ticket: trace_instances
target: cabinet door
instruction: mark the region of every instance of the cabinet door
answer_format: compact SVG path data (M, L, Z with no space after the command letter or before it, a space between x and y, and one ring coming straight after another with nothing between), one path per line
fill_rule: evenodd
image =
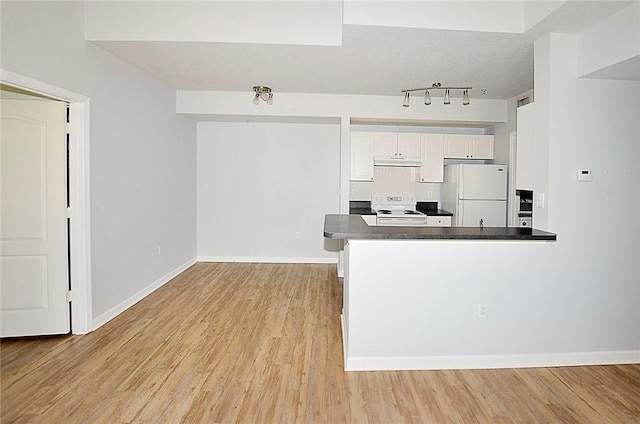
M452 216L427 216L427 226L430 227L451 227L452 220Z
M477 159L494 159L494 135L473 135L468 137L469 152L470 158Z
M419 158L421 155L421 134L417 133L398 133L398 152L400 156L407 157L414 157Z
M419 182L443 182L443 167L444 165L443 156L444 136L440 134L422 134L421 138L422 146L422 165L419 171Z
M466 159L470 156L467 151L467 140L468 136L459 134L446 134L444 144L444 158L459 159Z
M397 139L398 141L397 133L374 133L375 151L375 156L392 157L397 155Z
M373 181L374 169L373 161L374 137L372 132L353 132L351 135L351 156L350 179L354 181Z

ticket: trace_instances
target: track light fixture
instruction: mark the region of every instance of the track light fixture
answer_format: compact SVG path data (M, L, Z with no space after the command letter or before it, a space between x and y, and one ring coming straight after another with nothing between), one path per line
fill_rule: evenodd
M430 90L444 90L444 104L448 106L451 102L451 90L463 90L463 95L462 97L463 101L462 105L469 105L470 101L469 96L469 91L473 87L446 87L442 86L440 82L434 82L431 87L418 88L402 90L404 94L403 107L409 107L410 101L410 92L417 91L424 91L424 105L431 105L431 99Z
M258 105L261 98L264 101L269 105L272 105L273 101L273 94L271 88L264 86L254 86L253 90L255 93L253 100L253 104Z

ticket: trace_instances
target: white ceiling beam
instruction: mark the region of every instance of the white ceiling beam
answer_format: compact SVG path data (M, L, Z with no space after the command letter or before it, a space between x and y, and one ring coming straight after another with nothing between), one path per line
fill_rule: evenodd
M524 33L524 1L436 1L432 0L410 1L382 1L344 0L344 24L435 29L489 32Z
M549 16L567 2L567 0L563 0L555 1L551 0L541 1L534 1L533 0L524 2L524 12L525 32L529 30Z
M578 37L578 76L585 76L597 78L608 78L613 74L617 75L616 79L640 80L640 3L635 3L581 33Z
M307 45L340 46L342 41L342 0L303 1L238 1L87 1L85 5L85 36L88 41L180 41Z

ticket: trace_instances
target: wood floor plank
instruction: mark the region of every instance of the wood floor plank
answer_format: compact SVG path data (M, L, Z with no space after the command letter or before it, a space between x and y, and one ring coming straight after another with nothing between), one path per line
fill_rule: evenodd
M522 369L371 372L344 372L340 319L343 288L333 265L198 263L93 333L77 336L8 339L0 341L0 422L5 423L357 423L622 423L640 423L640 365Z

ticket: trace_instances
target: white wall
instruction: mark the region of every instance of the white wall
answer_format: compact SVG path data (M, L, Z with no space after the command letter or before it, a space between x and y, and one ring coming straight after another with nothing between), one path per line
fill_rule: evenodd
M198 126L197 214L198 218L197 250L199 260L226 261L313 262L335 262L338 254L325 249L323 230L325 214L338 213L340 165L340 126L327 124L229 123L214 123L200 122Z
M534 212L535 226L558 233L554 257L548 261L555 288L552 303L563 305L576 333L565 335L571 338L581 337L593 349L610 350L614 337L625 338L628 348L640 348L640 217L638 211L640 187L640 83L631 81L596 80L576 77L577 36L552 34L535 43L536 152L534 193L546 192L545 208L536 208ZM586 183L576 181L577 169L588 168L593 171L594 182Z
M113 317L166 275L195 258L195 184L196 142L195 122L175 115L175 91L97 47L84 41L84 2L2 2L2 68L86 96L90 98L90 134L92 286L94 324L98 325ZM158 255L158 244L163 245L163 256Z

